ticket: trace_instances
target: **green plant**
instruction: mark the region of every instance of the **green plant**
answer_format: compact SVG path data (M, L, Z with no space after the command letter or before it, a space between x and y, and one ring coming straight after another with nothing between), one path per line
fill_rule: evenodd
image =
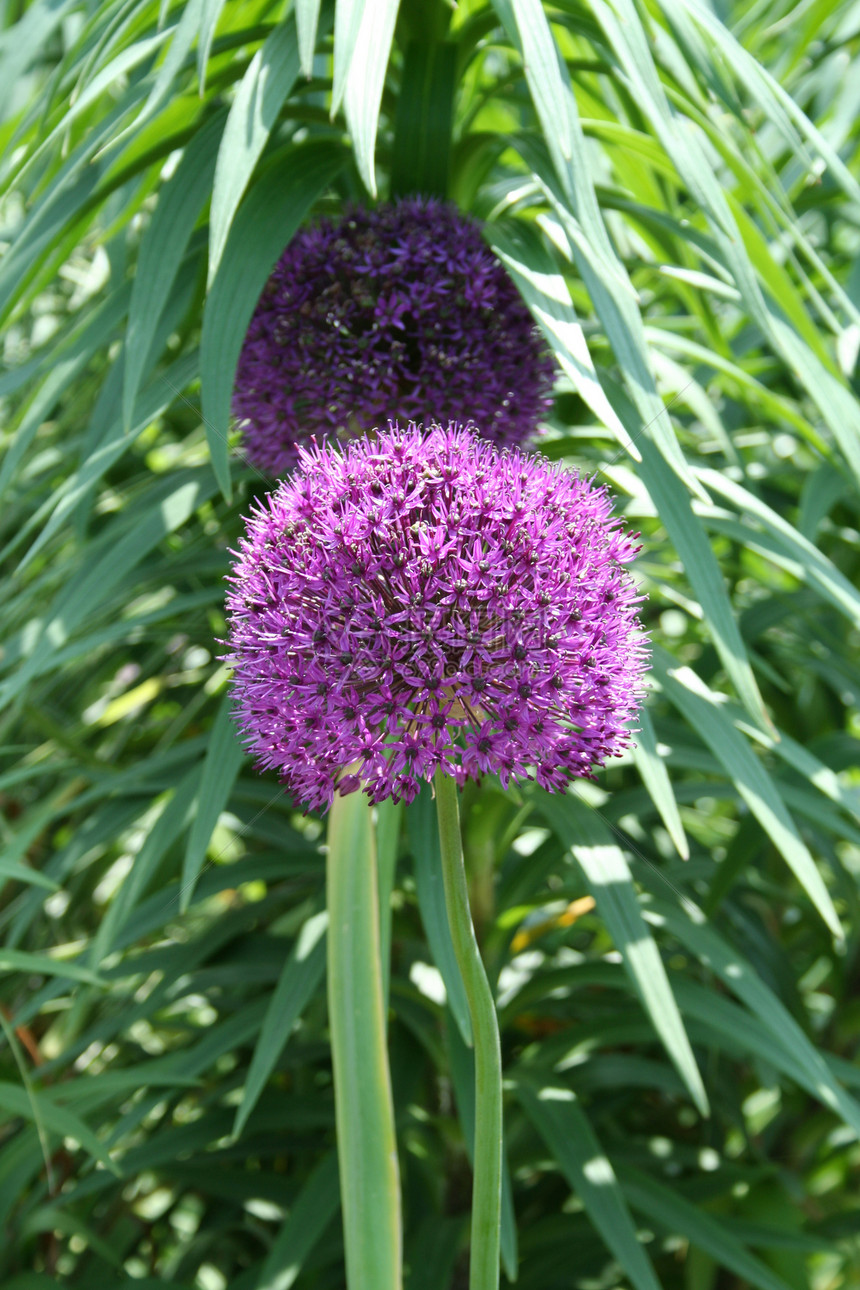
M0 1279L10 1286L338 1287L344 1284L325 997L322 828L243 762L230 727L219 647L227 556L250 498L267 486L237 454L228 419L232 372L249 314L273 261L303 219L374 192L442 191L479 218L553 347L561 371L544 451L607 478L646 544L639 566L655 650L654 683L636 753L567 797L473 787L460 805L480 947L499 1002L505 1083L502 1267L525 1290L567 1286L833 1288L857 1278L858 1050L858 490L860 459L857 133L850 71L859 47L850 4L736 6L724 24L696 0L477 4L296 4L196 0L186 3L6 4L0 44L4 456L2 460L2 967ZM424 795L406 811L379 811L379 887L391 909L389 1027L411 1290L462 1285L467 1236L473 1076L432 838L433 804Z

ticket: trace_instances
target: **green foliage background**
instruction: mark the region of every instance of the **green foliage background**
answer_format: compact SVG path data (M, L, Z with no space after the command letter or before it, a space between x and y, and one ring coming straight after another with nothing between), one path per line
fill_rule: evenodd
M443 191L481 220L557 354L560 377L544 450L606 478L646 544L639 566L655 648L653 683L637 752L565 797L471 788L462 804L473 900L490 976L497 982L506 1078L505 1275L524 1289L833 1290L860 1282L860 1151L858 579L860 260L857 105L860 8L849 0L707 6L705 0L463 1L455 12L427 0L295 0L160 0L5 0L0 45L2 410L1 965L0 1285L13 1290L61 1285L323 1290L344 1285L324 990L323 827L244 763L230 726L220 648L224 572L248 501L266 485L242 460L228 423L232 371L250 311L275 258L302 220L378 192ZM409 1290L462 1286L469 1195L470 1061L440 902L429 801L408 809L379 812L383 909L391 908L390 1045L405 1194Z

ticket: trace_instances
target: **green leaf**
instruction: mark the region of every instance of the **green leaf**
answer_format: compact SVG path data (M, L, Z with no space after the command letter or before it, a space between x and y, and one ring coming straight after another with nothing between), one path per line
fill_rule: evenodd
M706 487L724 497L745 517L751 517L759 521L776 540L777 548L785 553L788 558L800 565L803 579L845 615L856 626L860 626L860 592L814 544L774 510L748 490L722 473L711 469L701 468L696 473Z
M131 870L115 894L92 942L91 961L96 966L110 953L132 911L146 890L165 854L189 825L200 778L200 765L195 765L184 776L171 796L160 805L157 819L150 823L146 838L134 859Z
M149 95L133 127L137 131L162 106L169 94L173 83L190 50L204 16L204 0L188 0L183 6L164 60L157 72Z
M315 141L292 147L273 160L246 199L232 225L224 256L206 301L201 342L201 372L203 413L213 468L223 494L229 498L231 493L227 433L234 377L242 343L260 294L276 260L318 198L323 194L344 164L345 154L340 146Z
M683 1235L694 1245L706 1251L723 1267L762 1290L789 1290L788 1285L742 1245L719 1219L687 1201L674 1190L660 1184L652 1176L626 1165L622 1178L622 1188L633 1207L671 1233Z
M843 785L838 775L807 749L782 730L773 737L769 737L746 721L743 713L732 704L726 704L725 709L732 717L737 727L781 759L825 796L837 803L860 822L860 788L854 785Z
M621 953L626 971L666 1050L701 1113L709 1114L707 1095L658 949L643 918L634 886L623 852L611 840L606 828L591 808L574 796L556 796L535 789L532 796L553 829L581 866L598 909L616 946Z
M78 470L71 472L40 509L18 531L16 541L21 539L48 513L42 529L19 563L19 572L27 566L98 482L154 419L161 415L174 401L178 393L196 374L199 357L194 353L181 358L146 387L139 401L136 423L126 430L120 417L113 423L107 434L81 464Z
M110 594L127 575L163 538L186 522L197 506L201 505L214 492L214 482L208 471L195 472L192 478L172 475L161 488L150 488L142 518L129 525L125 516L115 522L118 533L111 528L102 540L103 553L89 562L67 582L38 625L31 643L31 651L24 665L0 687L0 706L12 700L49 662L52 655L69 640L73 632Z
M211 202L208 283L210 291L219 269L236 212L282 107L293 87L299 72L299 60L294 17L290 17L275 28L255 55L242 80L230 110L218 151Z
M585 1208L589 1217L636 1290L661 1290L651 1264L637 1237L636 1230L614 1170L576 1096L570 1089L550 1084L538 1085L526 1073L516 1078L515 1091L518 1099L539 1132L570 1186Z
M860 481L860 408L847 387L768 302L757 277L728 197L705 150L699 130L682 125L672 109L655 68L649 43L632 0L616 0L617 13L602 0L595 0L594 8L639 103L691 193L692 200L708 216L717 243L754 322L759 325L791 371L797 374L837 441L856 477ZM775 274L767 246L750 225L764 256L763 276L772 282ZM785 300L784 279L779 279L777 300L790 317L796 310L795 298Z
M140 386L153 337L202 207L210 192L215 165L217 145L224 128L225 113L219 111L194 136L186 148L173 176L162 188L157 205L140 245L131 301L126 339L123 399L123 417L126 428L130 428L137 393Z
M319 20L321 0L296 0L295 7L295 17L302 74L308 79L312 76L314 55L317 41L317 29Z
M28 1215L22 1226L21 1236L29 1236L43 1232L54 1232L69 1237L75 1237L82 1246L88 1247L97 1256L119 1271L123 1271L123 1260L121 1254L102 1238L89 1226L57 1205L40 1207Z
M226 0L204 0L203 11L198 35L197 68L200 97L204 96L207 66L214 34Z
M76 119L92 105L117 81L127 78L129 73L154 54L176 29L170 28L138 41L123 49L90 81L67 107L61 119L27 158L27 168L32 168L37 160L55 146ZM146 86L139 86L135 99L143 96ZM120 136L119 132L112 133L112 143ZM131 107L131 100L127 100L126 106ZM23 172L17 176L19 183Z
M494 5L513 41L521 46L526 77L562 194L543 163L543 149L534 147L524 133L510 140L539 178L564 227L563 234L619 361L639 416L680 478L696 491L676 442L650 372L634 290L608 236L594 187L589 155L575 99L540 0L495 0Z
M406 1261L408 1273L407 1284L408 1290L450 1290L455 1265L461 1252L464 1232L468 1221L468 1215L449 1217L430 1211L424 1217L418 1226L406 1232Z
M504 19L506 10L514 17L521 44L525 72L531 94L549 146L566 168L571 166L574 158L574 129L568 108L570 97L570 84L551 31L547 17L539 0L506 0L504 6L494 6Z
M633 751L634 761L643 783L652 799L681 858L685 860L689 859L689 848L664 759L659 754L653 725L647 707L642 707L638 715L639 727L636 744Z
M589 408L614 435L623 448L637 461L641 460L640 452L606 395L596 373L582 327L576 315L565 280L539 236L523 221L510 221L489 224L485 235L513 279L555 355L560 366Z
M562 202L551 186L544 184L545 191L561 223L559 242L579 271L587 287L619 365L627 391L636 411L634 418L628 418L628 429L632 439L650 438L658 448L661 456L687 490L696 494L701 490L689 468L674 432L668 411L659 394L647 347L642 319L626 279L620 283L617 274L610 277L600 274L594 269L591 245L584 242L578 223Z
M344 88L344 108L360 175L367 189L374 198L377 194L374 154L382 94L400 0L375 0L359 26Z
M38 870L14 860L0 856L0 879L19 882L39 887L50 892L58 890L58 885Z
M346 89L347 79L359 36L365 9L366 0L336 0L334 26L334 59L330 114L334 118L340 106Z
M64 811L80 790L80 783L73 783L54 792L47 801L43 800L25 813L14 830L10 831L0 856L0 878L10 881L16 881L52 892L58 889L57 884L47 875L36 868L22 862L35 844L50 828L57 815Z
M732 67L771 120L780 127L785 138L793 138L786 131L785 120L792 122L800 136L805 136L824 160L828 168L853 202L860 202L860 184L840 156L838 152L775 78L767 70L737 39L712 10L698 0L668 0L671 5L678 3L688 12L695 23L708 32L724 53L728 66Z
M451 153L451 132L456 76L457 47L453 43L422 38L410 40L405 48L401 90L398 97L391 165L390 189L393 197L418 193L446 198L448 194Z
M104 985L103 979L89 969L78 964L48 955L31 953L9 948L0 948L0 969L7 971L18 971L31 975L36 974L67 979L94 985ZM51 883L51 888L56 890L56 884Z
M75 6L77 0L38 0L24 10L19 10L20 18L0 34L0 119L4 119L9 100L13 93L19 76L26 72L37 54L46 44L68 11Z
M272 1245L260 1274L254 1285L254 1290L290 1290L301 1272L305 1261L325 1232L335 1215L339 1205L337 1156L333 1151L323 1156L310 1175L291 1209L288 1217Z
M851 483L842 472L838 471L828 462L822 462L818 467L807 475L801 493L800 504L797 522L797 531L810 542L814 542L820 525L838 501L851 492Z
M77 335L66 343L53 347L54 359L43 381L29 402L16 428L12 442L6 444L0 469L0 496L5 492L40 428L70 385L91 360L94 354L106 347L129 304L130 288L124 286L111 294L103 304L91 314L85 326L77 331Z
M657 647L653 656L653 667L668 697L719 760L751 811L773 841L826 923L838 940L843 939L843 932L831 898L812 857L769 774L744 737L736 730L704 683L688 667L677 667L672 657Z
M184 913L191 902L199 873L205 859L211 836L221 814L226 808L245 755L232 715L232 697L227 695L222 702L212 727L196 798L194 819L190 830L182 868L180 910Z
M759 725L768 728L770 723L731 605L720 566L707 536L693 511L690 499L680 482L647 441L641 442L642 460L639 471L656 511L681 559L691 586L701 606L707 626L725 669L744 705Z
M701 910L685 897L683 913L666 901L653 899L644 910L644 916L652 925L664 927L693 953L699 961L714 972L723 982L751 1011L776 1043L783 1048L794 1066L801 1068L801 1083L860 1135L860 1105L840 1086L828 1064L781 1001L755 971L749 961L724 939L716 929L708 925Z
M36 1273L26 1273L14 1277L6 1282L5 1290L56 1290L56 1280L46 1274Z
M285 963L269 1005L247 1074L242 1100L237 1110L233 1131L235 1139L240 1136L276 1063L305 1007L317 989L324 975L326 958L325 934L328 923L328 913L322 912L311 917L303 926Z
M430 787L423 784L419 795L406 809L409 839L415 862L415 882L422 922L434 963L442 976L449 1006L454 1016L465 1044L472 1047L472 1034L468 1003L456 959L446 910L436 810Z
M122 1176L120 1168L112 1159L103 1145L80 1117L53 1101L46 1093L34 1090L28 1097L28 1091L10 1083L0 1082L0 1106L10 1113L31 1121L39 1120L48 1130L61 1136L74 1139L92 1157L97 1160L118 1177Z

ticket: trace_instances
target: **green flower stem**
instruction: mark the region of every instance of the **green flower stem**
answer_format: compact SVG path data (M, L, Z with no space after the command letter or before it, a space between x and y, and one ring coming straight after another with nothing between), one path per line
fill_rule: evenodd
M370 803L363 793L355 792L343 797L336 793L329 818L327 870L328 940L328 1005L334 1077L336 1122L348 1290L402 1290L402 1236L399 1175L383 1003L376 851Z
M440 770L434 776L445 899L455 954L467 996L474 1040L476 1083L476 1108L469 1290L498 1290L499 1275L502 1145L502 1109L501 1054L495 1006L479 950L471 920L461 838L456 784Z

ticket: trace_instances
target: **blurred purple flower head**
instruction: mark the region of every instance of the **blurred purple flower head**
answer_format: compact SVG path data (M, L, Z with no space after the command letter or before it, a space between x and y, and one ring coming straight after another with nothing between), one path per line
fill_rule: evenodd
M560 789L573 777L587 776L630 744L628 724L641 700L648 650L636 611L642 598L625 568L639 548L612 514L608 494L577 475L516 450L501 451L464 427L432 425L425 434L412 424L338 446L302 449L298 470L255 506L237 554L228 592L229 644L238 719L248 748L261 768L274 768L296 798L320 809L330 805L334 792L363 788L375 802L390 797L411 800L439 766L462 783L468 776L532 777L548 789Z
M535 431L539 417L549 408L554 364L514 285L483 240L478 226L447 203L415 198L371 210L353 209L336 223L324 220L299 232L282 255L258 303L244 343L236 375L233 410L242 425L247 458L260 469L277 476L294 467L300 445L315 435L353 435L387 423L393 413L406 419L474 421L486 438L501 445L523 444Z

